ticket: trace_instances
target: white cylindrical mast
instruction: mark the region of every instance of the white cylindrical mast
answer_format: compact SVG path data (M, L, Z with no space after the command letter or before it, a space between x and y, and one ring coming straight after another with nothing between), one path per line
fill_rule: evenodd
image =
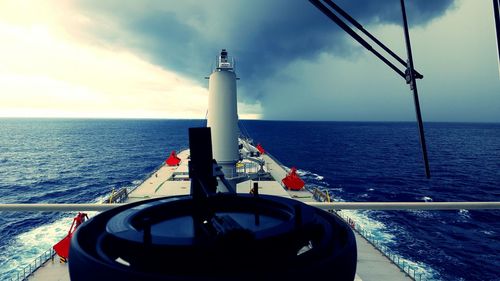
M223 48L219 57L218 55L215 69L209 77L209 98L207 124L211 129L213 156L219 165L223 166L224 171L231 171L235 167L235 163L239 160L238 139L238 122L237 107L236 84L236 75L234 71L234 61L227 56L227 51ZM231 175L225 175L231 178Z

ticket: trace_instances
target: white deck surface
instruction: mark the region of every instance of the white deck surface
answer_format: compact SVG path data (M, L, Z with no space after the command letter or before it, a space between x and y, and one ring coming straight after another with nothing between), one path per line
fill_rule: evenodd
M188 171L188 161L189 151L185 150L177 155L181 160L179 166L173 167L163 165L154 173L129 194L128 202L133 202L148 199L168 196L185 195L189 194L190 190L190 180L175 180L173 179L185 178ZM358 259L356 281L377 281L382 280L389 281L412 280L388 259L380 253L377 249L355 232L358 249ZM315 201L312 197L311 193L305 190L299 191L288 191L282 186L281 181L286 175L286 170L279 164L267 155L263 155L262 158L266 163L265 170L269 172L277 181L259 181L259 193L293 198L305 202ZM65 264L60 264L57 255L53 264L50 260L34 273L28 280L69 280L69 273ZM237 189L237 193L249 193L254 181L249 180L238 184Z
M172 180L173 173L188 173L188 162L189 150L185 150L177 155L181 160L178 166L171 167L167 165L162 166L149 178L142 183L134 190L130 193L128 202L133 202L148 199L169 196L187 195L190 191L190 180ZM182 174L179 178L185 178Z
M278 182L274 181L258 181L259 190L259 194L263 194L279 196L285 197L289 198L290 197L288 193L286 191ZM253 186L254 181L250 180L237 184L237 193L242 193L246 194L251 192L250 191Z
M378 250L359 234L355 232L358 254L357 275L360 276L362 281L396 280L411 281L412 279L410 278L395 265Z
M36 280L65 281L70 280L68 267L67 264L59 262L59 257L56 255L53 260L50 260L45 263L32 275L27 280Z

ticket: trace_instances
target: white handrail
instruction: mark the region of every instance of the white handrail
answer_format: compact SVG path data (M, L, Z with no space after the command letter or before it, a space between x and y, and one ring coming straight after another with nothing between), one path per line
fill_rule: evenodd
M346 210L419 210L458 210L465 209L469 210L482 209L500 209L500 202L307 202L307 204L323 209Z
M464 209L468 210L485 209L500 209L500 202L305 202L312 206L327 210L457 210ZM121 203L109 204L92 203L84 204L42 204L0 204L0 211L39 211L60 212L83 211L105 211L125 204Z
M36 203L34 204L0 204L0 211L35 211L60 212L83 211L104 211L126 204L122 203L105 204L99 203L76 204L40 203Z

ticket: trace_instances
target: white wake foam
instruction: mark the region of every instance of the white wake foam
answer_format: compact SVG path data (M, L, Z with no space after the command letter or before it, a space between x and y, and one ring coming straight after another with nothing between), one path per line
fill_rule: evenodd
M52 248L54 244L55 244L67 235L76 212L69 213L65 213L64 217L53 222L34 228L29 231L20 234L15 237L3 255L9 258L1 267L0 277L6 280L10 280L10 277L14 277L17 271L30 264L46 251ZM95 199L93 203L98 203L103 201L108 196L102 196ZM90 218L98 214L98 212L86 212Z
M394 235L389 233L386 225L382 222L369 217L370 211L347 210L343 210L338 212L342 216L348 217L353 220L357 228L360 228L367 232L372 239L376 239L382 245L394 253L390 246L398 243L397 239ZM297 173L306 181L306 186L314 188L317 187L322 191L327 190L341 192L343 192L343 187L334 188L330 188L327 182L323 181L324 177L306 170L297 169ZM439 273L426 264L421 262L416 262L401 256L399 256L399 261L404 262L421 275L422 280L440 280ZM434 200L430 197L425 196L416 199L418 200L422 200L426 202L431 202ZM313 179L319 181L319 184L308 184L306 180ZM341 202L346 200L339 197L337 197L332 200ZM368 188L367 190L371 192L375 190L375 188ZM361 195L361 197L368 197L367 193ZM285 166L285 168L288 172L291 169ZM425 216L431 212L425 212Z
M399 243L395 235L388 233L387 226L382 222L373 219L368 216L371 211L347 210L343 210L338 212L343 217L349 218L354 222L356 229L362 229L370 240L377 240L377 242L387 248L393 255L396 251L391 250L391 245ZM408 265L417 273L421 274L422 280L439 280L439 274L429 266L427 264L420 262L416 262L402 256L398 256L398 260ZM405 230L397 230L400 232Z
M463 219L467 220L471 218L471 216L469 210L461 209L459 211L459 216Z
M416 199L418 200L423 200L425 202L431 202L434 200L430 197L426 196L422 197Z

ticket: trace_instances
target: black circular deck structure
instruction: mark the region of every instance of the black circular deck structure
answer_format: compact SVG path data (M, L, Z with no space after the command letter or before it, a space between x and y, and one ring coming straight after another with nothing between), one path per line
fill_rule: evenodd
M292 199L265 195L257 196L234 194L218 194L197 201L190 196L175 197L138 202L115 208L97 215L79 228L72 239L70 251L69 266L71 280L260 280L318 280L326 277L330 280L354 280L357 254L354 235L348 225L336 216Z

